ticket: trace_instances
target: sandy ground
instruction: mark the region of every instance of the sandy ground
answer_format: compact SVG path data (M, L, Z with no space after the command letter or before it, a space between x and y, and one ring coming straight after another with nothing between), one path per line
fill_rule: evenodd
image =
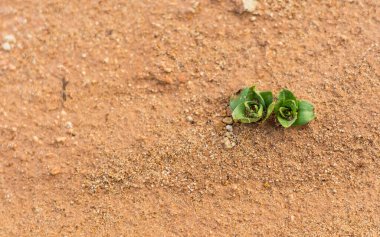
M380 236L380 2L376 0L283 1L261 0L253 13L238 13L233 1L211 0L198 1L150 0L139 1L91 0L72 1L56 0L0 0L0 7L0 185L0 236ZM233 124L235 148L227 149L223 143L226 130L222 120L227 114L228 97L242 87L256 84L259 89L271 89L277 93L284 87L291 89L299 97L311 101L316 107L317 119L307 126L284 130L272 120L262 126Z

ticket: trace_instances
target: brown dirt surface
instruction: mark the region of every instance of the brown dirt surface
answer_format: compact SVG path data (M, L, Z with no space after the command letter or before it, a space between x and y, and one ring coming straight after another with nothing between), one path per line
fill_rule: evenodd
M235 2L220 0L186 1L181 0L139 1L93 0L74 1L54 0L0 0L0 168L0 236L380 236L380 0L322 0L296 1L260 0L254 12L239 12ZM317 119L304 127L283 129L272 120L261 126L233 124L233 139L236 144L231 150L224 147L225 127L221 120L226 116L229 96L242 87L253 84L262 90L270 89L277 93L284 87L291 89L298 97L311 101L316 107Z

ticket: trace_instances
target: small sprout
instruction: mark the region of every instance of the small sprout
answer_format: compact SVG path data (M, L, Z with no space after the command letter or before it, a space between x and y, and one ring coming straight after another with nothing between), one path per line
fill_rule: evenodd
M255 90L255 86L251 86L253 87L243 89L237 92L236 95L232 96L230 100L230 108L232 112L232 117L235 122L248 123L263 122L269 117L272 112L274 108L273 97L272 92L268 91L264 91L260 92Z
M287 128L291 126L300 125L304 125L315 119L314 106L310 102L303 100L297 100L293 93L287 89L283 89L279 94L278 99L274 107L274 112L277 120L283 127Z

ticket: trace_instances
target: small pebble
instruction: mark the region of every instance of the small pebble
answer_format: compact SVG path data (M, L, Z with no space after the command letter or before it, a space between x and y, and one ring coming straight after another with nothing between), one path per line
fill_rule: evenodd
M10 44L8 43L10 42L6 42L2 44L2 49L5 51L10 51L12 48Z
M45 158L50 159L56 159L59 157L55 154L50 152L46 154L45 157Z
M5 42L14 42L12 43L16 42L16 40L15 36L11 34L8 34L4 36L3 39Z
M34 142L39 142L39 138L37 136L33 136L32 138Z
M233 121L231 117L226 117L224 118L223 118L222 122L229 125L233 124Z
M65 128L69 129L72 129L73 127L73 126L72 122L68 121L67 123L66 121Z
M56 143L64 143L66 141L66 137L57 137L55 140Z
M253 12L256 8L257 4L257 0L243 0L243 2L244 10L248 12Z
M225 148L228 149L232 149L236 144L236 143L232 141L227 138L226 138L223 140Z
M187 116L186 119L188 122L193 123L194 123L194 118L193 120L192 116Z
M61 173L61 168L57 166L53 166L55 167L51 167L49 170L49 174L53 176L57 175Z
M165 73L171 73L172 71L172 69L170 68L165 67L164 69L163 69Z
M226 130L230 132L233 132L233 127L230 125L226 125Z
M229 138L233 138L233 133L231 132L226 132L225 135L225 137Z
M257 4L257 0L235 0L236 7L235 11L240 14L241 14L245 11L248 12L254 12L256 8Z

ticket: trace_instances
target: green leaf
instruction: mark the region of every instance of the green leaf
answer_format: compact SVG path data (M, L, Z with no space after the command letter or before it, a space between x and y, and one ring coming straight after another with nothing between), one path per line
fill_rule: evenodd
M275 114L278 114L279 110L279 109L282 105L284 101L282 101L278 100L275 104L274 109Z
M300 100L299 102L298 100L298 117L297 119L294 123L294 125L304 125L315 119L314 108L314 106L309 102L304 100Z
M247 117L245 113L246 109L245 103L241 103L236 107L232 113L233 120L236 122L246 123L250 123L259 121L262 118L260 117L251 118Z
M276 104L274 108L277 120L283 127L287 128L293 125L297 118L297 104L294 95L289 91L284 89L280 92L279 99ZM288 114L289 109L291 113L292 114ZM288 119L291 118L291 120Z
M273 95L271 91L265 91L261 92L256 90L255 85L249 88L245 88L237 93L231 97L230 102L230 108L232 111L232 116L235 122L238 121L238 122L247 123L257 122L261 120L264 121L271 115L275 107L275 103L273 101Z
M264 119L261 121L263 122L268 119L270 115L271 115L273 111L275 106L275 102L273 102L268 106L267 110L266 115Z
M271 103L272 105L273 99L273 95L271 91L261 91L263 92L259 92L259 93L263 99L265 103L265 106L268 107Z
M314 108L313 104L308 101L304 100L299 100L298 102L298 106L300 110L313 111L314 111Z
M237 106L242 103L246 101L249 101L253 99L253 92L251 88L245 88L238 92L230 98L230 107L231 111L234 111Z
M246 115L248 113L250 118L253 117L257 118L261 118L263 114L264 108L262 104L257 104L256 102L252 101L246 101L245 103L244 101ZM255 110L253 110L252 111L251 106L254 106L255 108Z
M284 107L280 107L279 110L279 114L284 118L290 117L292 114L291 115L292 111L290 108Z
M277 115L277 119L280 124L284 127L287 128L293 125L297 118L297 116L292 119L293 120L288 120L282 117L280 116L282 115Z
M279 101L292 100L296 100L296 98L292 92L286 89L283 89L279 94L278 99Z
M295 100L285 100L284 102L283 100L281 107L285 107L289 108L293 111L297 111L297 104Z
M259 104L261 104L266 107L265 105L265 101L264 100L258 91L256 91L255 86L252 86L251 89L253 94L252 98L253 96L253 99L257 100Z

